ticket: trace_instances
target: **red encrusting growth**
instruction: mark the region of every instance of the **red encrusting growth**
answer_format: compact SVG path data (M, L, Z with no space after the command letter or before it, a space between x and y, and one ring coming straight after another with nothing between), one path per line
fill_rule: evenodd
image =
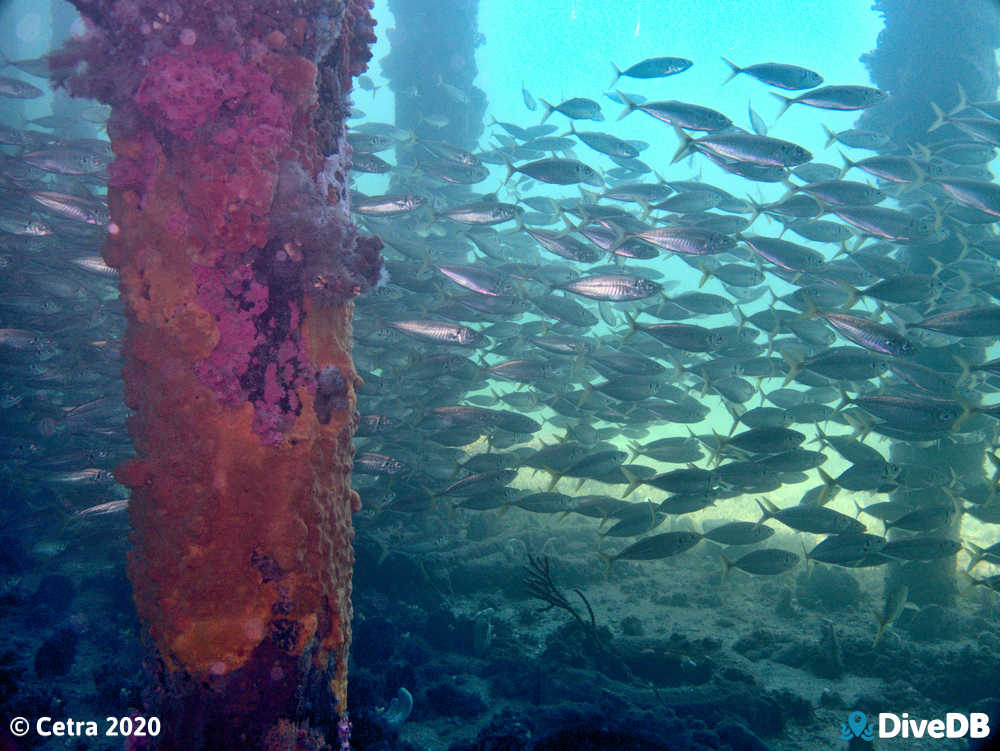
M374 37L369 0L240 1L73 0L89 22L87 37L71 41L52 61L55 78L72 92L112 104L109 132L116 158L110 170L109 199L114 230L104 249L105 261L119 270L127 318L124 377L136 457L118 469L118 478L131 489L132 552L128 564L138 609L159 653L161 748L316 748L337 738L336 720L346 712L346 665L350 640L351 516L360 504L350 485L356 376L350 356L352 298L376 283L381 272L380 241L359 237L349 220L344 122L352 76L364 72Z

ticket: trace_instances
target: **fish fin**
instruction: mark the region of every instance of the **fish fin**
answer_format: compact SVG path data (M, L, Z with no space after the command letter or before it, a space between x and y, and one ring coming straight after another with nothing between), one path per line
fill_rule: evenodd
M837 481L823 470L822 467L818 467L817 469L825 486L818 499L818 506L824 506L830 493L837 485Z
M501 154L501 156L507 169L507 173L504 182L505 186L517 170L517 169L510 160L505 154Z
M623 342L640 330L637 324L634 316L628 311L623 311L625 316L629 323L630 327L630 331L623 337L622 342Z
M820 127L822 127L827 137L825 148L828 148L834 144L837 140L837 134L824 124Z
M798 319L809 319L813 318L820 313L818 308L808 293L803 292L802 298L806 305L806 310L799 314Z
M773 96L783 103L775 119L775 123L794 102L794 99L774 92L771 92Z
M884 615L880 610L873 608L872 612L876 619L878 626L877 632L871 646L872 649L876 648L884 633L888 624L888 621Z
M782 388L786 387L790 383L800 374L803 366L803 361L797 360L779 347L776 352L785 360L789 367L789 370L783 383Z
M836 409L838 412L847 406L853 403L853 400L846 391L846 390L842 385L840 388L841 400Z
M728 436L732 436L740 423L741 416L746 410L740 405L731 405L726 402L726 407L730 414L735 419L728 433Z
M680 128L674 125L674 131L682 142L670 163L673 164L688 156L692 151L694 140L685 132Z
M628 444L628 447L631 452L631 457L627 461L627 463L633 463L641 454L641 448L637 441L633 441ZM623 474L626 472L623 468ZM628 475L625 477L628 478Z
M582 224L578 226L578 225L573 224L573 222L569 217L567 213L564 209L560 208L560 217L563 221L566 226L566 228L563 234L572 232L577 231Z
M897 193L894 197L898 198L901 194L915 190L921 187L928 181L929 175L917 162L911 159L911 162L917 173L917 178L907 183L903 183ZM940 216L940 209L936 207L936 203L932 201L927 201L934 211L936 216ZM936 223L935 229L938 229L940 225Z
M721 59L728 65L731 70L730 75L724 80L722 85L724 85L730 81L742 72L744 70L730 61L730 60L723 56Z
M623 466L621 469L623 475L625 476L629 483L623 497L628 497L643 481L635 475L632 471L627 469Z
M969 102L963 86L959 83L957 86L959 96L959 100L955 107L949 112L949 116L959 113L963 111L971 106Z
M721 583L725 583L727 577L729 572L733 565L728 559L723 551L723 553L720 553L720 557L723 564L723 571L721 579Z
M615 90L625 108L618 116L617 121L622 119L636 109L638 105L633 100L629 99L625 93L620 90Z
M841 149L839 152L841 156L844 163L844 166L841 171L838 179L843 179L843 178L849 170L857 165L857 163L849 158Z
M977 408L968 401L956 390L951 394L962 409L962 414L953 422L951 429L956 430L966 422L977 412Z
M713 429L712 431L715 438L715 446L714 451L707 462L709 465L718 463L721 459L722 452L729 441L726 437L720 435Z
M929 127L927 132L933 132L945 124L948 117L933 100L930 104L935 116L935 120Z
M967 551L970 555L970 562L964 571L969 572L984 558L986 552L983 548L973 543L966 541L965 543Z
M606 565L605 577L610 576L612 569L614 563L616 559L612 556L610 556L603 552L598 548L597 553L601 558ZM600 540L597 544L600 545Z
M854 287L844 280L838 280L838 284L843 288L848 295L848 298L844 305L844 310L849 310L858 303L863 295L862 291Z
M699 282L699 288L702 288L708 280L712 278L714 275L707 265L699 265L698 268L700 268L702 272L702 275Z
M971 369L969 363L964 359L958 355L952 354L953 358L961 368L961 373L956 381L956 385L959 386L963 384L967 379L971 378Z
M612 81L607 88L611 89L614 88L619 79L621 75L621 71L616 64L612 60L611 65L614 72L614 77ZM622 95L618 92L620 97Z
M773 517L774 513L777 509L765 498L755 498L756 501L762 512L762 516L758 523L758 525Z
M546 487L546 492L551 492L558 483L563 476L562 474L548 467L544 467L545 471L550 475L550 482L547 488Z
M552 113L556 109L549 102L544 99L539 98L545 109L544 115L540 123L545 123L548 118Z

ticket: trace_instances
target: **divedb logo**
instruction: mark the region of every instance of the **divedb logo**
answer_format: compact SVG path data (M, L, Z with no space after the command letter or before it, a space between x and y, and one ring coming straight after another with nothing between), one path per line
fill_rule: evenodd
M855 710L849 715L846 723L841 723L841 740L849 740L856 737L870 742L875 736L882 738L961 738L967 736L971 738L986 738L990 732L988 715L984 713L947 713L944 719L919 719L911 718L908 713L878 713L877 724L870 721L865 713Z

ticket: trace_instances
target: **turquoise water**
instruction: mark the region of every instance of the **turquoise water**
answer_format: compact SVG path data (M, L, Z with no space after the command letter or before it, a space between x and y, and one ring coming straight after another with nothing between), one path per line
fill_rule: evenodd
M749 129L748 102L763 116L774 136L791 139L839 164L836 151L823 155L825 139L820 122L836 130L851 127L858 113L820 111L794 106L774 125L779 104L760 82L742 74L724 86L729 70L721 55L742 66L768 61L790 63L817 70L829 84L869 84L869 76L859 57L874 48L883 22L867 0L783 2L779 0L744 2L733 1L667 4L650 0L603 1L599 0L559 0L539 3L526 0L483 0L479 5L479 28L486 41L477 51L478 85L488 96L488 113L500 120L526 125L539 121L543 111L528 112L521 96L522 81L535 98L558 104L564 97L583 96L600 100L607 121L613 121L623 108L602 96L613 77L612 61L622 69L643 59L656 56L680 56L696 63L679 77L646 80L621 78L616 85L624 91L642 94L651 100L676 98L712 107L728 114L737 125ZM620 137L647 140L652 146L641 158L652 164L668 164L677 142L669 128L641 113L633 113L624 121L607 129ZM373 100L367 92L358 92L354 98L370 119L393 122L392 93L385 87ZM395 23L385 0L377 0L373 13L379 22L373 62L390 51L383 31ZM746 191L746 183L710 165L705 165L706 178L724 187ZM690 169L682 165L663 175L688 177ZM378 64L369 73L378 84ZM566 119L556 115L553 121L563 125ZM594 125L585 121L580 130Z
M983 661L982 655L999 643L993 629L993 601L964 593L960 610L928 607L912 630L912 611L906 613L907 626L887 637L878 656L856 658L839 684L790 663L760 661L750 629L773 629L775 654L792 641L805 652L814 647L820 621L835 618L846 642L857 651L870 650L875 628L872 612L883 604L884 568L839 574L840 579L809 579L812 573L828 574L831 569L816 565L774 583L734 572L724 585L719 580L719 559L715 548L668 562L631 563L624 559L609 577L594 549L609 555L624 550L624 539L599 539L597 519L540 518L518 510L467 512L442 503L430 512L403 515L371 502L358 521L356 606L358 695L368 698L367 711L386 703L405 680L417 698L416 715L404 731L413 748L449 748L429 741L430 727L455 744L475 735L476 727L510 706L535 718L543 714L531 690L505 687L497 675L511 671L510 685L532 677L516 669L524 662L555 667L552 657L569 632L558 613L539 620L530 601L515 594L511 581L522 574L518 546L556 558L560 583L568 592L578 585L595 603L598 621L618 634L629 616L644 621L660 657L675 647L674 638L702 665L702 642L726 644L717 665L731 670L758 695L791 685L798 699L812 704L818 717L783 734L771 729L768 744L778 751L832 747L851 700L885 690L881 708L910 711L933 695L933 711L967 708L968 701L943 689L933 691L938 675L927 673L898 688L903 663L920 650L920 665L953 674ZM823 124L835 131L852 127L860 114L795 106L776 120L780 105L771 88L744 74L724 83L730 72L723 55L742 67L761 62L791 63L820 72L826 84L872 85L861 56L875 48L883 20L867 0L738 2L734 0L669 3L646 0L480 0L477 23L484 42L476 49L477 80L488 101L485 117L527 126L539 123L544 113L542 98L554 104L571 97L589 97L601 103L605 122L577 121L576 129L600 131L651 144L639 157L667 180L698 179L756 201L776 201L786 193L786 185L754 182L730 175L700 155L671 164L679 139L672 129L638 110L617 122L622 107L605 97L613 77L612 62L622 69L649 57L676 56L694 60L693 68L677 76L646 80L621 77L614 87L655 100L676 99L711 107L729 115L737 126L749 129L748 105L764 119L772 136L800 143L814 154L814 161L840 165L839 145L827 149ZM117 667L124 673L137 676L141 642L122 568L126 524L119 514L113 559L107 566L112 585L117 585L115 605L126 625L107 619L117 631L114 640L105 637L105 602L80 604L65 619L100 647L99 656L127 648ZM1 52L12 58L36 58L56 46L49 7L32 0L12 0L0 6ZM363 339L354 352L371 363L370 390L380 377L399 393L399 404L377 390L363 391L359 409L368 416L402 408L412 423L432 386L420 384L410 393L398 386L407 365ZM380 21L368 75L379 88L375 94L357 88L351 99L364 114L354 123L395 123L395 95L381 74L379 62L390 50L387 32L395 23L386 0L377 0L372 14ZM33 685L49 691L60 680L73 685L75 706L116 712L138 705L139 678L110 680L112 699L88 697L92 653L67 676L54 681L39 674ZM100 563L96 545L87 540L61 560L66 545L45 539L31 549L37 559L25 580L33 587L48 567L62 566L74 575ZM451 633L436 634L438 607L479 627L494 614L499 646L491 653L480 643L473 663ZM431 691L464 681L478 683L490 706L459 721L450 712L428 709ZM357 302L356 331L375 320L423 316L437 299L424 300L409 292L379 308L375 294ZM752 492L678 520L679 527L731 519L755 521L761 517ZM829 581L839 582L851 597L839 611L796 602L793 617L781 612L784 592L802 600ZM664 281L680 281L670 294L697 290L701 273L678 257L665 253L643 265L664 272ZM426 273L431 263L456 261L434 246L434 238L449 238L456 226L424 217L406 226L428 245ZM712 429L727 434L733 421L721 398L698 387L690 394L712 407L712 413L690 429L707 437ZM561 438L567 429L548 406L525 410L546 425L515 449L536 449ZM495 193L501 201L515 201L518 177L504 185L505 169L492 165L490 178L471 187L474 195ZM984 547L996 542L994 527L966 517L961 524L962 541ZM780 506L793 506L805 490L819 482L815 472L809 472L809 483L791 482L768 496ZM370 195L393 191L398 174L356 176L355 188ZM580 487L570 475L555 488L566 493L620 493L622 486L588 481ZM52 109L51 94L9 105L23 119L45 115ZM854 516L856 500L862 505L886 498L873 493L853 494L844 491L829 507ZM604 345L621 346L627 330L620 316L617 327L599 323L585 335L605 338ZM490 379L466 395L484 398L532 388ZM536 184L517 189L524 196L574 197L578 188ZM20 629L48 634L59 618L35 615L23 608ZM615 167L613 161L581 144L574 148L575 156L601 172ZM688 426L668 422L652 425L642 441L687 435ZM513 486L543 491L550 479L527 465ZM780 546L798 554L805 539L810 546L819 539L780 530ZM753 234L778 235L782 225L761 215L752 226ZM410 451L404 440L385 449L371 437L357 441L360 450ZM630 501L660 500L665 492L648 486L631 493ZM492 366L513 355L483 349L476 362ZM835 475L851 464L830 451L825 471ZM500 129L486 126L477 147L493 149ZM380 478L357 487L396 492L400 484ZM660 717L662 700L645 695L639 709ZM821 705L820 700L831 686L841 693L845 706ZM778 295L795 288L772 273L765 284ZM866 443L890 457L890 441L871 435ZM717 326L733 324L733 316L725 314L694 322ZM771 305L770 294L742 308L747 315ZM866 669L875 658L894 668L883 677ZM577 667L571 654L550 676L555 684L562 671ZM710 280L701 291L727 295L719 280ZM522 84L540 104L534 112L525 107ZM548 118L562 134L570 122L559 113ZM407 652L418 639L434 645L423 654ZM799 240L832 258L838 248ZM978 576L997 573L991 559L978 565ZM850 426L823 424L829 434L849 434ZM394 654L392 672L373 641ZM472 253L459 260L491 266L492 262ZM408 339L403 345L414 358L425 351ZM779 388L781 378L764 379L764 393ZM465 449L471 456L487 448L483 439ZM545 318L530 311L519 320L527 325ZM607 678L593 671L591 680L575 682L603 685ZM854 309L871 313L878 307L869 299ZM444 205L444 190L422 185ZM447 283L437 288L445 299L457 290ZM395 641L378 630L388 625L398 630ZM674 468L665 462L641 461L663 471ZM622 448L630 443L618 434L607 440ZM436 598L455 583L445 607ZM978 638L979 651L956 654ZM401 255L390 249L385 257L399 264ZM963 568L971 558L963 551L956 560ZM856 160L870 153L843 149ZM875 182L858 171L847 178ZM995 403L995 383L983 389ZM868 519L869 531L881 531L881 524ZM986 696L989 689L977 687L968 694ZM921 642L953 642L946 646L920 646ZM550 268L563 262L542 254ZM758 684L747 681L750 661ZM561 386L567 391L580 385L571 379ZM456 401L445 385L441 399ZM844 582L861 583L854 595ZM757 406L762 399L756 394L746 406ZM11 438L23 427L11 422ZM664 668L666 687L674 674ZM395 150L382 153L395 163ZM586 375L587 383L597 384L597 376ZM22 430L38 440L33 427ZM799 426L812 438L814 428ZM408 422L406 432L421 432ZM418 454L421 464L434 458ZM404 396L416 407L411 414ZM899 207L893 197L884 205ZM69 7L60 0L53 7Z

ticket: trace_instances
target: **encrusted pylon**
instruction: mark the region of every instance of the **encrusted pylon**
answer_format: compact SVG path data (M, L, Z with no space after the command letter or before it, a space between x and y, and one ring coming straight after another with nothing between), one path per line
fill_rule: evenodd
M357 377L350 358L352 298L377 282L381 269L378 240L359 237L350 221L344 126L352 77L364 71L374 37L369 0L303 0L294 2L174 0L74 0L89 29L51 59L60 85L113 106L108 130L115 156L109 175L111 222L103 257L119 274L128 325L123 349L125 389L136 456L118 469L118 479L131 489L132 552L127 563L137 606L158 653L158 713L162 729L154 744L166 749L303 749L338 743L338 722L346 724L346 676L351 621L352 514L360 504L350 485Z

